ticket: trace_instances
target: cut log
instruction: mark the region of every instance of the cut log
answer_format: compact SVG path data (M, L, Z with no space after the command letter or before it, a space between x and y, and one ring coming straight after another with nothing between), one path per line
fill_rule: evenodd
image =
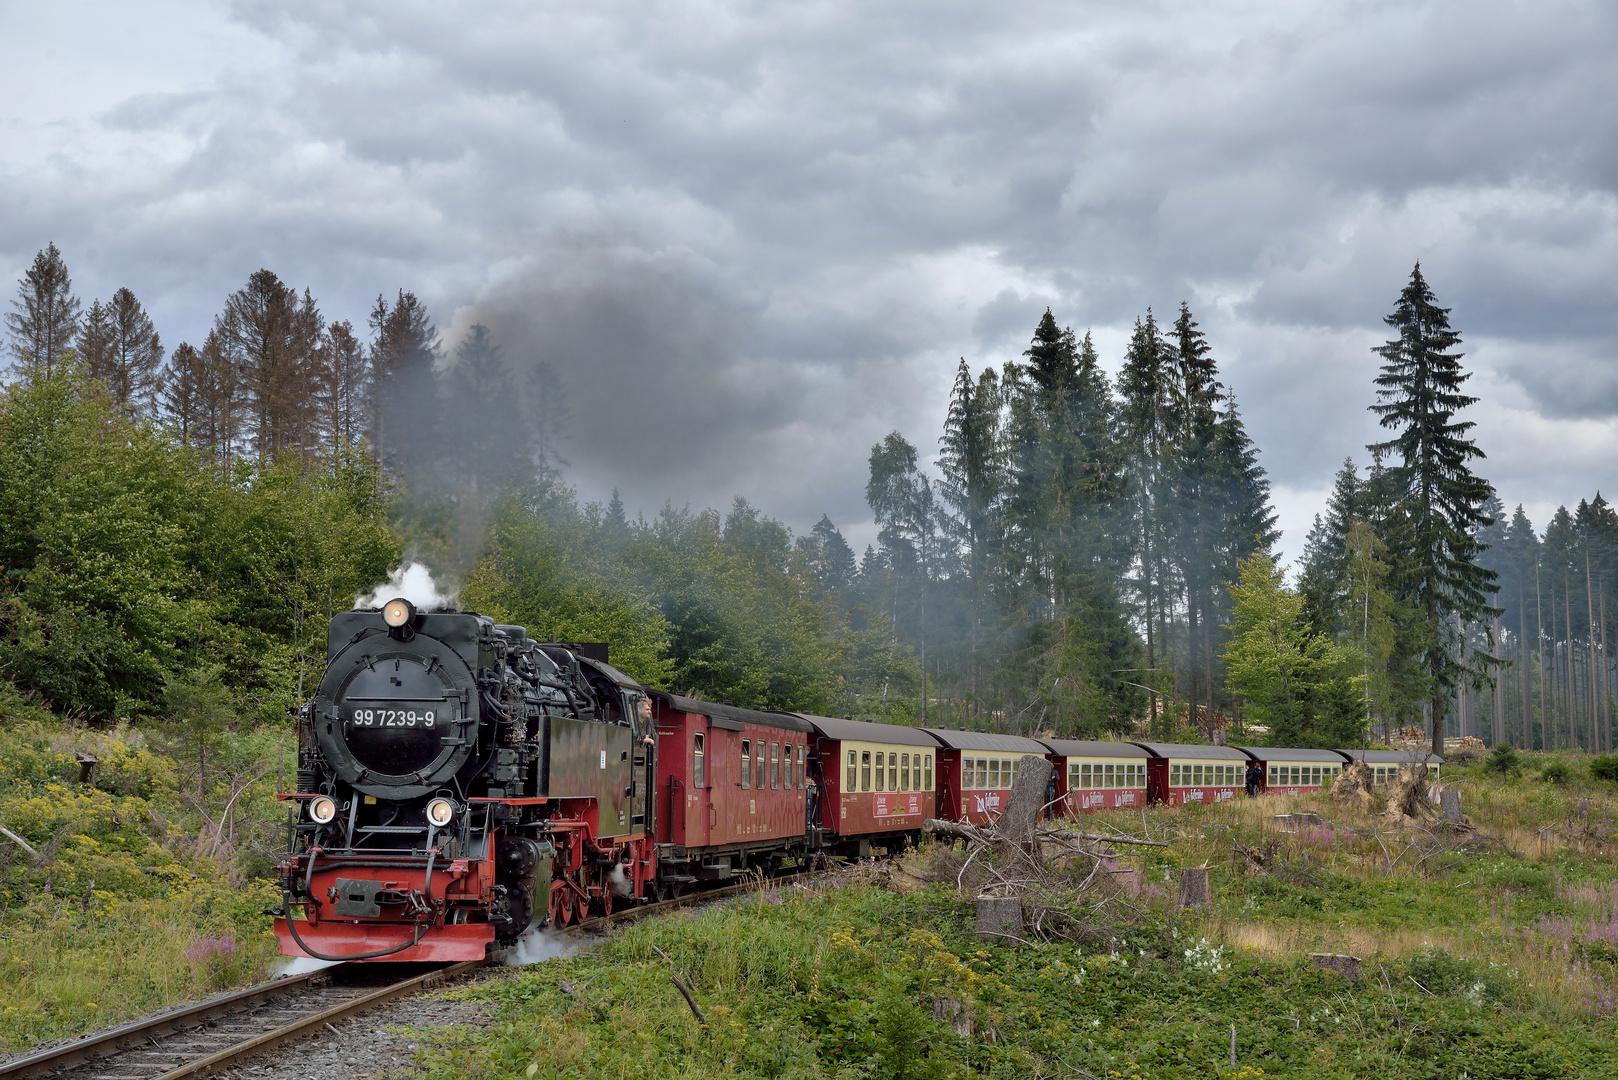
M1311 953L1310 958L1314 967L1335 971L1349 981L1354 982L1362 981L1361 958L1345 954Z
M1023 901L1021 896L1002 896L980 895L976 902L976 931L981 936L989 936L1004 939L1021 940L1024 929Z
M1199 908L1208 906L1211 902L1211 891L1208 866L1185 868L1179 871L1179 908Z

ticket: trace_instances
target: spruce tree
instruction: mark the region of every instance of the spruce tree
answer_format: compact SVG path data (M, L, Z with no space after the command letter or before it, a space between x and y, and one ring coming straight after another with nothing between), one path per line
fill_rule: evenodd
M319 425L334 454L355 447L363 439L368 417L370 367L364 344L354 332L352 324L345 319L328 325L318 351L318 397L320 417Z
M963 357L959 364L944 427L941 444L939 495L951 511L946 523L965 554L971 609L971 618L967 682L975 693L978 689L979 655L991 568L998 553L1001 523L1000 513L1006 485L1001 426L1002 405L1000 383L993 369L985 369L975 381Z
M1518 698L1518 724L1510 739L1518 747L1532 749L1537 745L1533 689L1536 666L1534 652L1536 645L1538 622L1534 610L1536 571L1539 559L1539 537L1520 503L1514 510L1502 540L1501 553L1504 568L1502 592L1507 624L1515 627L1517 649L1513 660L1519 671L1517 686Z
M1471 473L1469 461L1485 456L1468 434L1475 424L1455 419L1457 412L1478 400L1461 392L1469 375L1461 369L1460 334L1450 327L1449 310L1439 307L1417 264L1387 323L1399 336L1375 350L1384 362L1376 381L1378 402L1371 406L1383 426L1398 433L1390 440L1376 445L1380 451L1397 453L1400 464L1391 469L1404 514L1408 517L1405 590L1413 607L1420 613L1423 632L1421 666L1429 682L1433 754L1443 754L1446 702L1462 680L1484 675L1496 665L1493 656L1465 645L1457 625L1493 617L1494 610L1487 601L1497 576L1477 562L1482 549L1475 530L1489 522L1482 510L1491 490L1486 480Z
M80 328L76 343L76 354L87 374L105 384L115 403L134 415L149 415L155 411L161 380L164 350L153 322L133 293L128 288L119 288L107 304L93 303Z
M252 274L244 287L227 298L224 311L216 318L214 329L238 373L253 446L262 460L314 450L318 442L319 347L324 323L307 288L301 300L294 288L284 285L272 271L262 269Z
M30 268L19 282L19 294L5 320L9 348L23 376L31 380L51 378L70 356L80 314L80 303L72 291L71 279L58 248L52 243L37 254Z
M1305 616L1318 631L1335 637L1345 629L1343 606L1347 569L1347 539L1354 522L1367 519L1364 507L1365 491L1353 459L1346 459L1337 474L1324 519L1318 514L1305 541L1298 588L1304 599Z
M1141 602L1150 678L1155 681L1157 662L1168 654L1165 630L1168 620L1166 609L1171 592L1166 535L1164 477L1172 437L1173 357L1149 309L1144 320L1137 319L1118 380L1121 442L1127 454L1125 464L1129 496L1132 501L1137 573L1135 588Z

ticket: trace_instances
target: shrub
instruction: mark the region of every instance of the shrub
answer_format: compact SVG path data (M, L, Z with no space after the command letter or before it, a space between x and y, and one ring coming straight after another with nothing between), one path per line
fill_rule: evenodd
M1561 786L1566 784L1572 777L1572 771L1566 763L1558 761L1553 761L1542 768L1540 775L1541 779L1554 785Z
M1521 768L1521 760L1514 747L1508 742L1502 742L1495 745L1485 762L1486 768L1490 771L1505 776L1517 775Z
M1596 755L1589 763L1589 770L1592 777L1598 780L1618 782L1618 755L1610 754Z

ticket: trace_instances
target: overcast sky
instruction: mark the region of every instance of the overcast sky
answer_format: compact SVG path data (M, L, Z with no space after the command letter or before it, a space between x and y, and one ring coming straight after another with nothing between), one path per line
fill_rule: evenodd
M1541 525L1553 506L1611 487L1618 432L1618 7L1610 3L1144 3L507 3L315 2L0 3L0 282L11 283L48 240L61 246L85 302L127 284L150 306L167 344L199 340L225 296L261 266L314 293L328 316L360 322L378 292L416 291L451 345L471 322L487 323L511 355L545 360L564 375L572 401L568 476L588 498L620 488L630 507L725 505L738 492L802 532L825 511L859 544L872 535L862 493L870 444L895 427L932 454L956 360L997 365L1021 352L1042 310L1095 337L1114 369L1134 318L1190 301L1245 414L1273 483L1291 558L1341 461L1378 436L1367 410L1384 316L1417 259L1467 341L1483 474Z

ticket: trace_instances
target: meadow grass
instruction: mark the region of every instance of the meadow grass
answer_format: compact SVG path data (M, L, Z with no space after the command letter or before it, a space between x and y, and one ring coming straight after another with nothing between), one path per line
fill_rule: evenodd
M872 885L782 891L627 928L591 952L526 969L512 980L461 992L487 1003L489 1026L431 1033L423 1065L430 1076L545 1077L1143 1077L1617 1077L1613 983L1618 974L1618 886L1602 823L1618 818L1618 794L1577 772L1565 786L1544 783L1531 760L1522 777L1500 779L1466 767L1446 770L1477 833L1397 828L1335 806L1327 796L1258 799L1184 810L1152 809L1085 819L1084 827L1167 840L1168 849L1136 849L1118 862L1139 872L1113 923L1083 946L1068 941L1020 946L974 936L972 892L957 893L952 874L910 896ZM1209 865L1215 898L1206 911L1176 911L1171 882L1179 867ZM1312 966L1311 952L1348 953L1362 958L1363 982ZM1275 814L1317 812L1327 824L1294 833L1277 827ZM669 979L688 973L705 1029ZM906 865L919 878L947 859L925 850ZM1238 842L1265 857L1262 868L1236 853ZM1231 1026L1237 1034L1238 1066L1229 1067Z
M11 715L0 729L0 822L34 848L33 855L11 840L0 841L0 978L7 991L0 1003L0 1052L13 1053L45 1041L71 1036L267 977L276 965L276 944L263 908L276 906L280 894L252 873L264 857L210 828L180 794L180 770L173 758L152 748L139 732L72 730L49 718ZM91 752L100 762L90 784L80 781L75 752Z

